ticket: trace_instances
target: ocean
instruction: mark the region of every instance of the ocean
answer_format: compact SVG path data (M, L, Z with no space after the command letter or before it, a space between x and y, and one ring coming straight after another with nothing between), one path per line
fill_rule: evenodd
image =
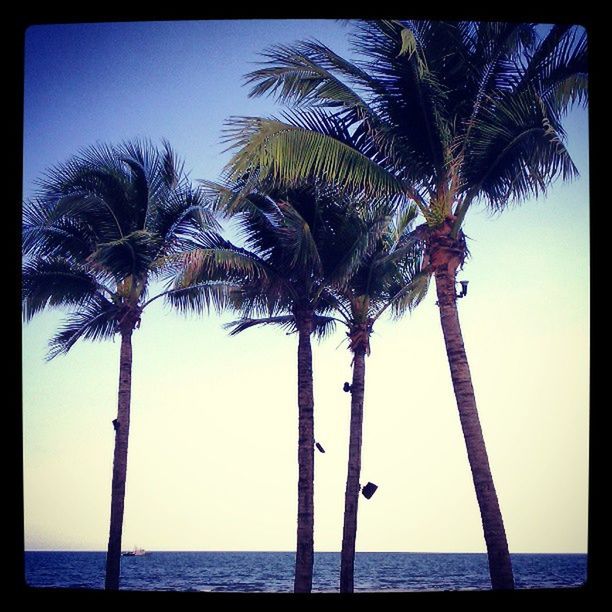
M153 552L142 557L122 557L121 576L121 589L135 591L268 592L291 592L293 587L294 552ZM422 553L363 553L356 553L355 572L355 592L393 592L479 590L490 588L486 554ZM25 583L31 587L59 587L77 589L102 589L104 584L105 552L29 552L25 552ZM512 554L516 588L521 589L542 589L576 587L585 584L587 569L587 556L583 554ZM338 592L340 555L336 553L315 553L313 592Z

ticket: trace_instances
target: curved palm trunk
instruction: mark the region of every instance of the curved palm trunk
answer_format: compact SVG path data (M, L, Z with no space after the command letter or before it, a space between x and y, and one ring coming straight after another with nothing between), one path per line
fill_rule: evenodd
M294 593L311 593L312 583L314 552L314 403L312 365L311 335L313 326L312 313L304 313L296 317L299 337L298 350L298 399L299 419L298 442L298 506L296 560L294 586Z
M112 483L110 529L107 552L105 588L109 590L119 590L121 548L127 463L130 416L132 353L131 335L133 330L122 331L121 338L118 403L118 413L116 425Z
M340 587L340 593L354 592L354 566L358 507L360 484L362 433L365 377L365 351L360 349L354 353L352 385L351 386L351 407L348 469L345 496L345 504L343 534L341 556Z
M489 463L484 439L478 415L468 362L462 336L456 303L455 278L454 267L449 270L444 266L436 268L435 277L440 317L453 386L466 445L468 457L479 506L487 549L491 580L493 589L514 589L514 582L511 561L502 517Z

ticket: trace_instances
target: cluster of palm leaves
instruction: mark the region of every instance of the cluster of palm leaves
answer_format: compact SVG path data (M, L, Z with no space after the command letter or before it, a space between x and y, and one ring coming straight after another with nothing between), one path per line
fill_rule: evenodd
M298 508L295 592L310 592L312 586L314 514L314 402L311 337L323 337L338 324L345 327L353 357L349 453L341 563L341 592L352 592L358 505L366 356L374 323L387 311L396 317L418 305L434 277L450 369L482 521L493 588L513 588L514 583L507 541L480 425L456 305L456 275L467 255L462 225L470 205L480 201L495 209L543 192L555 178L569 179L577 172L564 145L563 116L573 104L587 101L586 39L583 32L567 25L541 29L532 24L412 21L375 21L355 24L351 38L358 61L350 62L315 40L268 49L262 67L246 76L252 95L270 94L291 107L281 118L240 117L230 119L226 137L234 153L220 181L205 181L194 189L167 142L161 150L146 142L92 147L46 173L35 197L24 205L23 307L27 320L46 307L69 307L71 314L51 343L50 357L67 351L79 338L98 339L121 335L119 392L106 581L107 588L118 589L130 410L131 338L147 305L162 296L180 312L203 312L213 308L237 313L239 318L228 326L232 335L258 325L275 325L298 335ZM241 245L221 236L221 221L235 222ZM162 288L151 298L149 288Z

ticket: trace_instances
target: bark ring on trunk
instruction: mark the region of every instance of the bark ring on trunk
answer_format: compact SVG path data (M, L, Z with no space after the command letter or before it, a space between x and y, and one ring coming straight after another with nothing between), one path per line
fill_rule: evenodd
M365 322L352 325L347 333L349 340L349 347L352 353L360 352L366 355L370 355L370 344L369 340L372 330L373 322L370 318Z
M462 268L467 255L467 247L464 233L460 230L456 238L452 237L455 216L449 216L441 225L431 229L426 239L425 258L426 263L425 267L434 275L443 274L451 279L454 288L457 269ZM456 290L439 295L436 303L438 307L456 302L457 297Z
M116 330L123 334L131 333L135 328L139 328L142 311L141 307L125 303L121 305L121 306L116 319Z
M426 240L426 258L428 262L428 266L433 274L438 270L445 270L449 273L454 274L456 270L462 267L467 255L467 247L464 233L460 230L456 238L452 237L453 226L455 219L454 215L446 218L444 222L435 228L430 229L429 233Z

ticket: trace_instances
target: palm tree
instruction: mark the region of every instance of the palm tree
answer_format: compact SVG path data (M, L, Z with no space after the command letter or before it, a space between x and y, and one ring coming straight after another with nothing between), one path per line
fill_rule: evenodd
M391 308L393 313L397 317L416 306L426 293L428 277L420 271L422 262L418 248L411 239L412 226L416 215L416 208L411 206L395 215L382 235L374 237L370 251L365 254L359 267L348 281L333 289L337 315L348 329L349 348L353 355L352 365L353 369L352 382L349 389L351 394L351 411L348 462L341 556L340 592L354 592L354 566L360 484L362 433L365 384L365 357L370 354L370 337L375 323L387 309Z
M68 352L79 339L98 340L112 338L118 333L121 337L117 417L113 422L115 432L110 523L106 568L105 589L119 589L120 563L130 420L132 353L132 333L139 327L143 310L167 291L148 298L148 289L178 254L212 236L217 226L211 213L204 208L201 193L192 189L175 154L166 141L161 150L146 142L127 142L117 146L97 145L84 150L65 163L50 169L40 183L37 195L24 204L22 294L24 319L28 320L46 308L69 308L70 312L63 326L50 342L49 359ZM211 286L210 293L215 294L216 288Z
M229 325L232 336L257 325L275 325L298 335L297 366L298 378L298 496L297 538L294 592L311 592L314 555L314 401L311 336L324 336L335 324L330 315L337 300L330 290L331 286L350 276L368 247L368 233L346 216L346 206L333 191L320 185L304 185L289 189L256 189L245 191L246 180L242 178L230 185L207 183L210 193L215 199L215 206L230 215L245 243L245 249L220 238L215 244L186 254L173 286L180 291L168 296L171 303L183 311L200 311L204 306L198 286L206 282L224 283L228 291L226 305L242 316ZM381 223L377 219L371 226Z
M543 194L555 178L570 179L578 173L564 144L563 118L570 106L587 102L587 49L585 32L569 25L538 26L534 24L413 21L375 21L355 24L352 41L358 60L350 62L315 40L268 49L264 66L246 76L254 96L268 93L299 108L278 118L232 118L228 139L238 149L226 169L229 176L243 176L256 167L261 180L288 184L319 176L360 194L376 194L414 202L425 222L414 231L414 239L424 244L426 269L435 280L441 322L452 380L482 521L493 589L513 589L514 582L507 540L480 423L456 305L456 275L467 255L463 225L468 210L479 201L497 212L530 196Z

